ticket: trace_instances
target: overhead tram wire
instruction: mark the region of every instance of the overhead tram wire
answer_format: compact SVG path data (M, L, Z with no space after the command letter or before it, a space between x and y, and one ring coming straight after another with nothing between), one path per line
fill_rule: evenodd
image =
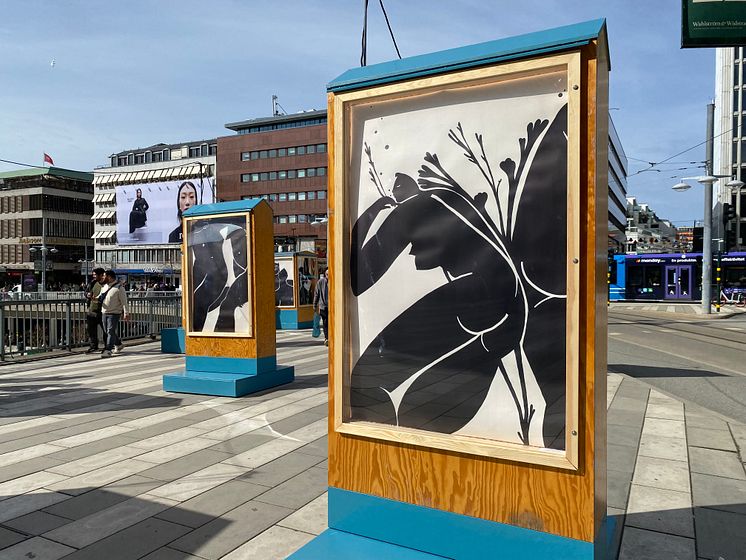
M668 162L673 159L681 155L705 144L708 142L708 138L706 140L679 152L673 155L658 162L645 162L649 164L649 167L638 171L632 174L627 176L628 179L635 176L640 174L651 170L655 167ZM734 129L729 129L712 138L713 140L731 132Z

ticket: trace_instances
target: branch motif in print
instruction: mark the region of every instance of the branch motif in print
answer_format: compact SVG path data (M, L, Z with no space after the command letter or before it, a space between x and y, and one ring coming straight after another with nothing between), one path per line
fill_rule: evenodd
M564 339L564 323L552 324L564 311L565 286L563 249L549 256L535 242L536 232L565 241L563 205L559 207L561 221L556 220L557 201L566 197L566 106L552 120L535 119L526 125L526 136L518 139L519 163L506 156L498 164L504 176L496 179L484 134L468 132L461 121L447 131L447 138L484 182L484 188L459 184L462 166L449 171L435 152L425 152L417 179L405 173L395 173L390 194L384 188L369 144L363 144L371 179L379 196L358 215L352 229L350 255L351 290L358 297L377 283L405 250L413 256L416 270L441 270L447 281L408 307L378 332L353 366L350 385L351 418L445 433L465 433L493 392L501 390L513 407L486 411L518 427L513 439L526 445L560 445L555 411L564 392L564 348L545 339ZM562 274L543 272L541 259L552 261ZM532 430L532 423L539 417L543 427ZM399 278L403 282L416 282L416 276ZM551 219L541 219L548 212Z

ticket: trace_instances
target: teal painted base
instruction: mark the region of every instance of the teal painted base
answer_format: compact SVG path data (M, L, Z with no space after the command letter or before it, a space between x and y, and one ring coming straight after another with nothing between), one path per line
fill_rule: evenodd
M187 356L185 370L162 376L164 391L184 393L237 397L271 388L280 385L292 382L294 378L294 366L277 366L275 356L256 359L222 358L215 357Z
M455 560L482 558L497 558L529 560L593 560L596 546L592 543L567 538L542 532L348 491L329 487L329 529L290 557L294 560L318 560L332 558L377 559L384 558L408 559L447 558Z
M307 321L299 322L298 317L298 309L276 309L276 328L282 330L287 330L310 329L313 327L313 321Z
M161 330L161 352L164 353L185 354L185 330L180 326L179 328L165 328Z

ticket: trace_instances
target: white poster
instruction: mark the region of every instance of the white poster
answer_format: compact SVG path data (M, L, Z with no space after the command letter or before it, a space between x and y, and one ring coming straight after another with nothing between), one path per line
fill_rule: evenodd
M122 185L116 187L117 217L117 240L120 245L145 244L182 243L181 219L182 213L190 207L214 202L214 181L211 177L153 183Z
M351 159L348 211L351 220L349 308L351 327L350 419L564 450L566 374L565 366L567 159L567 73L555 72L485 86L465 88L353 106L350 117Z

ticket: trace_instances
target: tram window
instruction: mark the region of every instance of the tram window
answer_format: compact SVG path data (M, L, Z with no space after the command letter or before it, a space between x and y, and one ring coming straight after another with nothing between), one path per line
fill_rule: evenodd
M650 267L646 269L645 280L645 286L649 288L657 287L661 287L662 275L662 271L660 267Z
M746 267L727 267L724 271L724 287L733 288L746 288Z
M618 263L613 258L609 260L609 283L613 285L617 284L617 271Z
M628 285L631 287L641 287L643 283L643 267L629 267L628 276Z

